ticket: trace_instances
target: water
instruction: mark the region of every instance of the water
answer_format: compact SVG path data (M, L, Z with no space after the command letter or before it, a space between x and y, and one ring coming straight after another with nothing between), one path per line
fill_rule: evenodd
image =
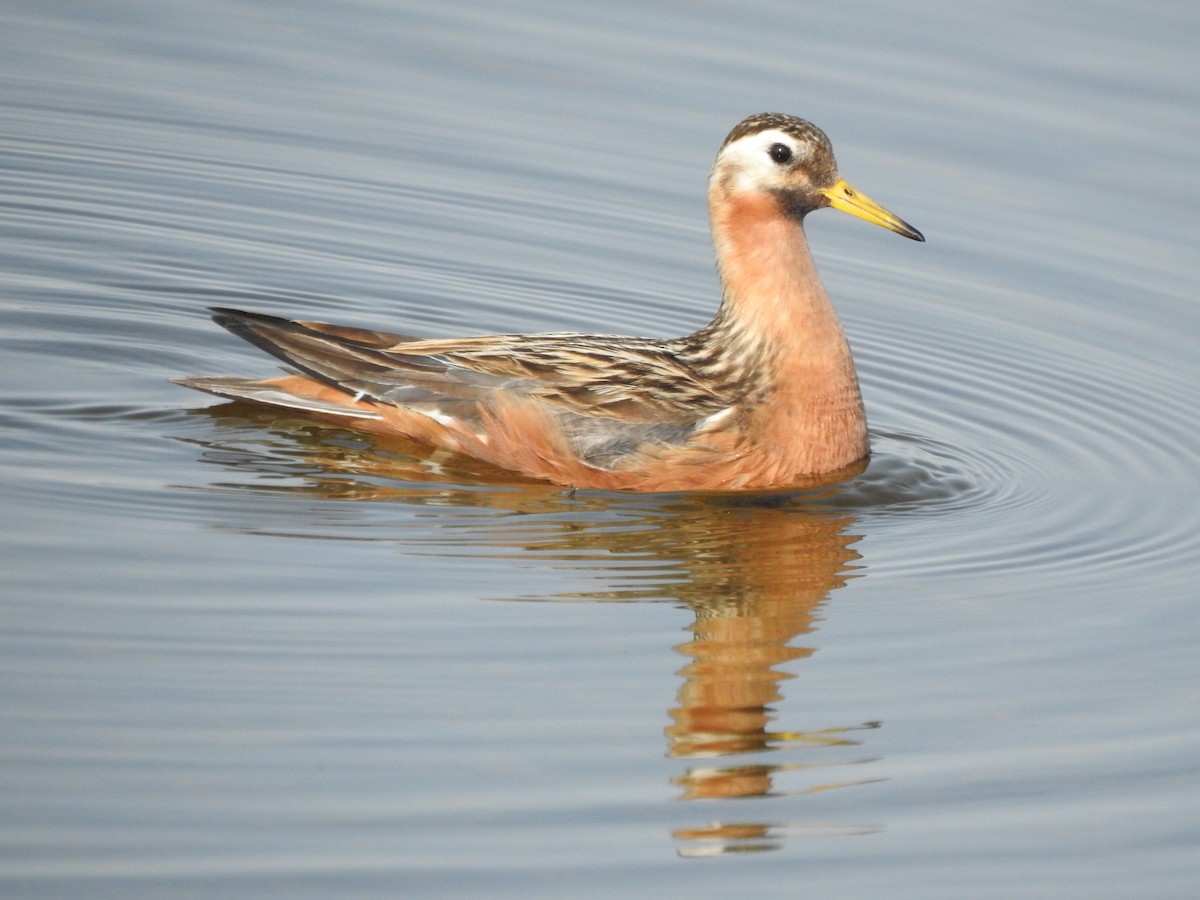
M1198 15L1189 5L1018 4L693 7L407 4L142 3L8 6L0 14L0 526L4 563L0 623L0 885L5 896L718 896L1190 896L1198 879L1197 549L1196 298ZM873 431L874 460L863 476L832 491L742 499L583 493L504 478L471 463L204 399L166 383L182 373L270 373L272 362L210 324L202 310L213 303L432 335L561 328L671 336L704 324L716 305L702 189L716 145L738 119L765 108L805 115L829 130L846 177L927 234L921 247L829 211L812 217L809 240L855 347Z

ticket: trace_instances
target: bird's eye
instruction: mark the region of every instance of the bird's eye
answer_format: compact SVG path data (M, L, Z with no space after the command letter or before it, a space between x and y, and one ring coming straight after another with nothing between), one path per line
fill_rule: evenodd
M778 164L785 164L791 160L793 155L791 148L782 143L775 143L770 146L768 151L772 159Z

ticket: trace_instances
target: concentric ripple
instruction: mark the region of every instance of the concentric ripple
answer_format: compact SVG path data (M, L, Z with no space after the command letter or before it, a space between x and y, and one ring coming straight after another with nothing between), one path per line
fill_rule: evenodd
M905 432L877 431L873 466L840 499L872 521L897 510L911 516L947 515L955 522L935 552L895 564L920 570L1034 568L1050 573L1103 578L1112 566L1148 565L1169 555L1196 550L1196 505L1185 498L1196 477L1186 453L1187 389L1163 370L1130 359L1117 348L1086 346L1066 336L1035 332L1003 319L1001 306L991 319L979 316L953 318L945 313L906 322L876 320L859 325L856 344L874 422L903 423ZM1176 503L1162 504L1162 484L1179 484Z

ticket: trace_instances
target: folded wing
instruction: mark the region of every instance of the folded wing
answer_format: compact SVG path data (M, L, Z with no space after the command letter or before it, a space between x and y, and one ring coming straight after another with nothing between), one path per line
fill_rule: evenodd
M682 445L709 418L736 404L736 398L719 396L694 377L692 370L661 341L566 334L508 335L448 340L420 340L402 335L225 309L213 309L214 321L330 389L295 391L296 379L259 380L223 377L195 377L180 380L185 385L222 396L329 415L361 419L383 419L387 407L399 407L443 423L452 421L483 436L490 411L500 404L533 403L552 416L580 460L605 469L620 465L620 460L648 444Z

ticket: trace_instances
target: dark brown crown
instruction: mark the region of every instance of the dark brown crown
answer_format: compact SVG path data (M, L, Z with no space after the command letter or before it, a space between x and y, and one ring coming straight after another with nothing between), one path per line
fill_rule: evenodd
M777 113L759 113L745 119L732 129L722 144L722 149L732 142L747 136L767 130L778 130L832 153L830 141L823 131L809 121L793 116Z

